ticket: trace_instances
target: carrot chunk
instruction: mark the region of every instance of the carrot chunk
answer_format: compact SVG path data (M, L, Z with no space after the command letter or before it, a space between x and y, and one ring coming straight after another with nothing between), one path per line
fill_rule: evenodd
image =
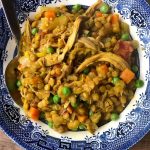
M103 14L100 12L96 12L96 17L102 17Z
M79 123L80 122L84 122L88 117L85 115L82 115L78 116Z
M98 71L102 74L104 75L108 73L109 69L108 71L108 67L105 63L104 65L100 65L98 70L96 71Z
M34 120L38 120L40 115L40 112L37 108L31 107L29 111L28 112L28 116Z
M127 68L121 73L120 78L127 84L129 83L134 79L135 75L130 69Z
M44 14L45 17L49 19L51 19L49 18L53 19L57 16L56 15L55 11L49 10L50 11L46 11Z
M118 24L119 22L119 15L117 14L113 14L111 18L111 23L114 24Z

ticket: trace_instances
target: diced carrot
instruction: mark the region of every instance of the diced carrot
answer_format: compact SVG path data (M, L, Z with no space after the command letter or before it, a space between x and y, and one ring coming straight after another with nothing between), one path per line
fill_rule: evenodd
M80 122L84 122L88 117L85 115L82 115L78 116L79 123Z
M111 18L111 23L114 24L118 24L119 22L119 15L117 14L113 14Z
M133 78L134 80L135 75L130 69L126 68L121 74L120 77L126 84L130 83Z
M99 68L100 73L105 75L106 74L108 73L108 68L106 64L102 64L104 65L100 65Z
M96 12L96 17L102 17L103 14L100 12Z
M67 108L67 110L71 115L73 113L73 109L70 104Z
M120 31L120 26L119 19L119 15L117 14L113 14L111 17L111 19L112 29L114 33L119 33Z
M56 15L55 11L51 10L47 11L44 13L44 15L45 17L49 19L51 19L49 18L53 19L57 16Z
M34 120L38 120L40 115L40 112L37 108L31 107L29 111L28 112L28 116Z

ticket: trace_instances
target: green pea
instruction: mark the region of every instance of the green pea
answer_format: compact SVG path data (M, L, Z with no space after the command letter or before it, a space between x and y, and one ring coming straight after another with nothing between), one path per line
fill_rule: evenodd
M132 68L131 68L134 73L137 73L139 69L138 68L136 65L133 65Z
M114 84L115 84L121 79L118 77L113 77L112 82Z
M80 130L85 130L86 128L87 127L83 124L80 124L79 127Z
M53 101L56 105L57 104L60 102L60 97L58 95L54 95L53 97Z
M128 41L130 39L130 35L127 33L123 34L122 33L121 39L125 41Z
M22 85L21 81L19 80L17 80L16 84L18 88Z
M83 71L84 74L87 75L89 74L90 70L89 68L85 68Z
M114 121L118 120L119 119L119 115L116 113L112 113L111 116L111 120Z
M104 3L100 6L100 12L104 14L107 14L109 12L110 8L108 4Z
M54 122L50 121L49 120L48 125L50 128L53 128L53 123Z
M81 5L79 4L77 4L73 6L72 9L73 12L77 12L81 9Z
M68 87L63 87L62 92L65 96L69 96L71 93L71 89Z
M31 31L32 35L36 35L34 34L38 33L38 29L37 28L33 28Z
M50 47L48 47L47 51L48 55L50 53L54 53L54 48Z
M92 110L89 111L89 116L92 116L94 114Z
M140 88L143 87L144 83L144 81L139 79L140 80L136 80L135 85L136 88Z

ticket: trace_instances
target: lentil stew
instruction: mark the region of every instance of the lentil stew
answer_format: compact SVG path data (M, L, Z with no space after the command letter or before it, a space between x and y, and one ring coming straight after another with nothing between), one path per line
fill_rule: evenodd
M21 55L19 59L17 87L21 94L21 98L23 103L23 108L27 115L34 120L43 120L47 123L49 127L61 133L69 130L74 131L82 131L87 130L92 133L103 124L111 120L116 121L119 117L119 115L124 109L133 97L136 89L142 87L144 83L137 76L139 69L137 65L133 54L138 47L138 42L131 38L128 24L122 21L121 20L118 14L111 12L111 8L105 3L99 0L97 2L87 9L85 9L79 4L72 6L71 10L65 6L55 7L41 7L39 12L36 13L34 20L27 20L20 44L21 51Z

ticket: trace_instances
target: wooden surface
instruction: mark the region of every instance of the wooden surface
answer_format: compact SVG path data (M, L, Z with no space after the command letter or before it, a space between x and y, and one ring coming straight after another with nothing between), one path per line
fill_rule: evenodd
M8 138L4 133L3 134L1 130L0 133L0 150L21 150L21 148L14 143L13 142L13 141ZM139 142L130 149L131 150L150 150L150 133L148 134Z

